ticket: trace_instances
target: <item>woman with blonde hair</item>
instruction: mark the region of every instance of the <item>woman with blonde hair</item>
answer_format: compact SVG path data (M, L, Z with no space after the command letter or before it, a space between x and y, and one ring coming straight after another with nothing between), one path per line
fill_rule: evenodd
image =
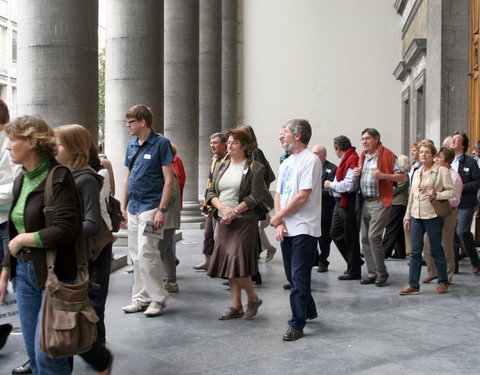
M92 282L100 282L103 288L107 288L100 296L95 292L89 290L89 298L100 319L97 325L97 340L88 352L81 354L82 358L94 368L100 374L109 374L111 369L112 355L104 345L105 339L105 332L103 316L106 296L108 291L108 275L104 276L109 270L107 263L111 258L111 254L105 258L105 253L96 254L96 239L101 232L103 225L100 204L100 193L104 178L97 173L90 165L90 155L98 155L97 149L92 153L93 140L87 129L81 125L75 124L68 124L55 128L55 135L57 139L58 147L57 161L71 170L82 201L83 209L83 227L87 242L87 250L89 254L89 263ZM108 246L108 243L103 245Z
M81 206L73 177L68 168L57 168L54 173L53 180L54 205L52 225L47 227L43 211L45 182L50 170L59 165L55 158L57 147L53 129L43 118L37 115L27 115L18 118L7 125L6 133L10 140L8 147L13 162L22 165L22 171L14 181L12 207L9 214L9 228L10 240L7 253L2 264L2 272L0 278L0 305L5 299L8 278L16 277L16 291L23 338L33 373L63 375L70 375L70 368L68 358L50 358L40 350L38 338L41 305L47 276L46 249L56 248L55 271L60 281L74 283L77 270L75 255L75 239L80 232L81 218Z

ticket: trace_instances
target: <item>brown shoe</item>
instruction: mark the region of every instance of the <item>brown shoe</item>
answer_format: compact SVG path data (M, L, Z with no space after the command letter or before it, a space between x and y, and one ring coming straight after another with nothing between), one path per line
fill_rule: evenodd
M429 276L422 280L422 283L427 283L425 284L429 283L434 280L438 278L439 277L431 277Z
M378 287L382 287L386 285L389 275L387 272L386 274L378 275L375 281L375 285Z
M436 293L439 294L444 294L448 293L448 284L439 284L437 288L436 289Z
M244 314L243 308L242 307L238 309L234 308L235 307L230 307L223 315L219 316L218 320L228 320L236 318L241 318Z
M361 284L366 285L370 284L374 284L377 278L374 276L369 276L366 278L362 278L360 281Z
M290 283L286 283L283 285L283 289L286 290L290 290L292 287Z
M400 290L399 289L399 294L402 295L416 295L420 294L420 293L419 289L414 288L410 286L408 286L404 288Z
M270 262L273 258L276 252L276 248L272 246L267 249L267 255L265 261L266 262Z
M478 266L473 266L472 269L473 273L478 274L480 271L480 266L476 265Z
M247 310L243 316L243 319L246 320L250 320L254 318L254 317L257 313L259 306L262 304L263 300L257 297L257 301L251 302L253 301L249 301L247 305Z

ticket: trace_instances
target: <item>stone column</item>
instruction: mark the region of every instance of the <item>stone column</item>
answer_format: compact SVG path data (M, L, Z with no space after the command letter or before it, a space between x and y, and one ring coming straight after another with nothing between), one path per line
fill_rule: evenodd
M225 131L235 126L237 117L237 30L237 6L238 8L237 0L222 0L222 130Z
M132 106L136 104L145 104L153 110L153 126L155 131L163 133L163 0L142 0L140 7L139 2L128 0L107 0L106 8L107 16L107 24L105 88L105 152L113 164L117 189L116 196L121 195L126 168L124 164L126 145L132 139L125 126L125 113Z
M177 147L178 153L184 164L187 178L184 193L184 198L182 216L182 225L203 221L199 208L198 181L198 173L199 127L198 123L199 107L198 93L199 77L199 0L165 0L164 67L165 87L164 92L165 108L165 134Z
M221 25L222 21L221 14L222 0L200 0L200 13L199 80L199 177L198 181L199 185L199 194L203 192L206 180L210 170L212 154L209 145L210 135L221 130L221 37L222 33Z
M90 130L96 140L98 135L98 0L79 1L75 0L64 0L60 1L50 0L18 0L18 66L17 77L18 91L17 112L20 116L26 114L40 114L53 126L70 123L82 124Z

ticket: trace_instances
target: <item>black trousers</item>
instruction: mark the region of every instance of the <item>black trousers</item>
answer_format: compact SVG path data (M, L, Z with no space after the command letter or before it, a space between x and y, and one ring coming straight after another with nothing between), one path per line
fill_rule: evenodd
M402 205L392 205L389 221L386 227L383 239L383 245L386 259L392 256L393 250L395 250L396 257L404 258L406 257L405 238L403 226L403 220L406 211L406 207Z
M334 206L323 206L322 209L321 221L321 225L322 235L318 238L318 242L320 253L317 252L315 261L314 265L319 265L321 264L328 267L330 263L328 260L330 253L330 247L332 240L330 233L331 228L332 224L332 218L333 214Z
M112 356L109 350L105 347L104 343L106 339L105 332L104 315L106 299L108 294L110 271L111 271L112 249L112 243L109 243L102 251L97 259L90 262L90 280L100 285L100 289L95 290L89 289L89 300L96 313L99 318L97 325L97 341L93 344L91 349L87 352L80 354L83 359L98 372L106 370L109 365Z
M330 235L343 257L347 264L347 273L356 276L361 275L361 266L360 249L359 236L355 212L356 200L355 193L348 193L347 206L344 208L340 207L340 199L336 199L336 203L333 212L333 214Z

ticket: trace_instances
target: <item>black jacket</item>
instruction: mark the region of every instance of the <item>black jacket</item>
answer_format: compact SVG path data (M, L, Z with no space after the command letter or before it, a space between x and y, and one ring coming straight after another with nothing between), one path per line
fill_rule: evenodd
M330 192L325 189L324 184L326 180L332 181L334 180L337 167L336 165L327 160L322 167L322 207L334 207L335 203L335 199L333 197Z
M459 159L458 170L463 182L463 187L461 199L460 203L459 208L472 208L476 207L477 203L477 192L480 187L480 170L476 161L472 157L462 154Z

